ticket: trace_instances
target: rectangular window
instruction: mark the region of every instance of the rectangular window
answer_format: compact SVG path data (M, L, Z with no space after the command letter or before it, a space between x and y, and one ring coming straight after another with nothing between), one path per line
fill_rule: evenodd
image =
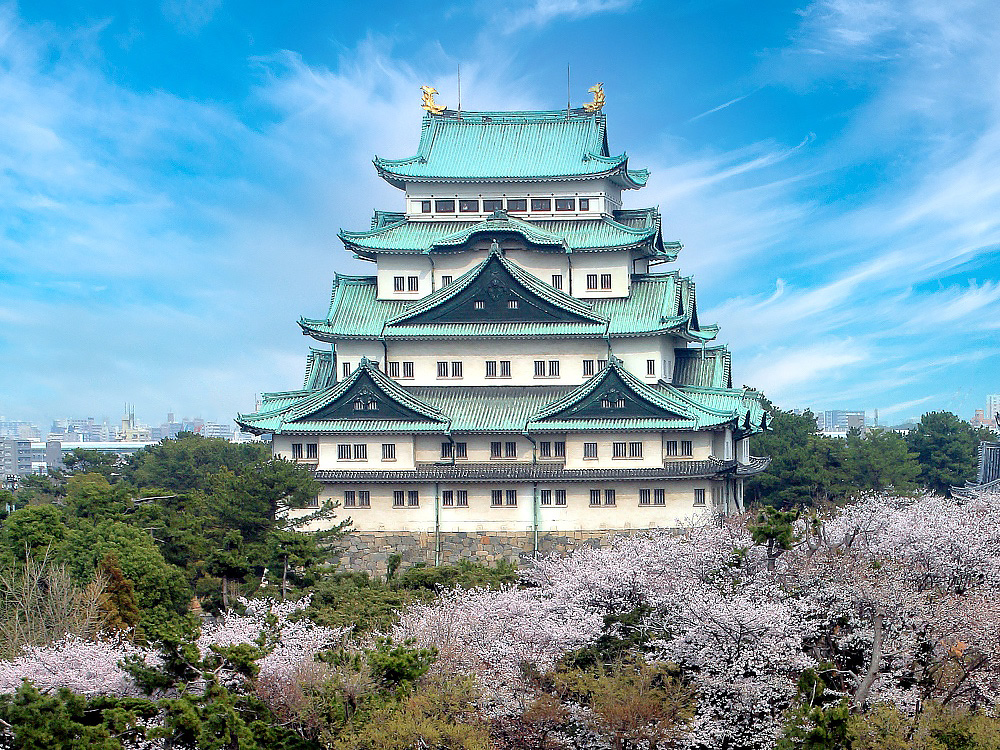
M554 453L555 457L560 458L565 458L565 441L556 441L553 446L554 448Z
M502 360L499 362L500 378L511 378L511 361L506 361Z
M603 371L607 366L607 359L598 359L596 365L597 363L597 368L598 372Z
M531 201L531 211L551 211L551 199L545 198L533 198Z
M350 376L351 372L351 366L349 362L346 361L342 363L343 378L346 378Z
M474 310L485 310L485 300L474 300Z
M628 454L630 458L642 458L642 448L643 444L639 441L633 441L629 443L628 449Z
M503 210L503 199L483 199L483 212L494 212L499 210Z
M601 274L601 290L611 290L612 286L612 274Z
M352 508L356 507L356 491L344 491L344 500L343 504L345 508Z
M448 362L444 361L437 361L437 378L447 378L449 375L449 366Z
M641 506L647 506L651 504L651 490L647 488L648 489L639 489L639 499L638 504Z
M583 360L583 377L592 377L595 373L595 360Z
M419 506L419 492L416 490L410 490L407 494L407 505L411 507L415 507Z
M455 200L451 199L445 199L443 200L435 200L435 211L439 213L455 213Z
M655 359L647 359L647 366L646 368L648 376L655 376L656 372L654 371L656 370L655 366L656 364Z
M504 443L504 458L516 458L517 452L517 443L514 441L508 441Z
M465 442L455 442L454 447L455 459L463 459L467 458L467 446Z
M402 491L393 491L393 507L403 507L405 500L405 493Z
M506 506L517 506L517 495L516 490L512 489L506 490Z
M479 201L476 199L461 199L459 202L459 211L464 212L471 213L479 211Z
M382 444L382 460L387 461L394 461L396 457L395 448L395 444Z
M586 286L587 290L597 290L598 286L598 274L587 274L586 279Z
M503 491L496 489L491 491L491 507L495 507L502 506L503 500Z
M539 453L540 457L546 458L551 457L551 441L543 441L539 443Z
M370 491L358 491L358 507L362 507L365 508L370 507Z
M446 286L451 284L454 278L450 275L442 275L441 280L441 285Z
M667 456L678 456L678 445L676 440L670 440L665 442L665 452Z
M579 198L579 211L585 211L589 210L590 199L586 198Z
M405 379L410 379L414 378L414 362L410 362L404 361L402 364L402 377Z
M350 444L338 444L337 449L337 456L338 460L350 460L352 453L352 449Z
M468 507L468 494L467 490L458 490L456 493L456 507Z
M613 458L625 458L626 456L627 445L626 442L613 442Z
M354 460L367 460L367 444L353 444L353 456Z
M597 442L584 442L584 458L589 459L597 459Z
M400 363L397 361L386 362L387 372L388 377L397 378L400 376Z
M552 285L555 289L559 290L563 290L563 276L560 274L555 274L551 276L552 280Z
M554 495L555 493L555 506L566 506L566 490L562 489L556 489Z
M522 198L520 199L507 199L506 203L508 212L523 212L527 210L527 199Z
M606 489L604 492L604 504L607 506L611 506L616 505L616 491L613 489Z
M534 363L534 377L544 377L546 373L546 366L545 361L541 360L535 360Z
M432 205L430 200L423 200L419 203L421 203L421 213L431 213L432 209Z
M493 378L497 377L497 361L487 360L485 364L485 377L489 378Z
M320 503L319 502L319 497L318 496L310 498L306 501L305 508L319 508Z
M494 441L490 443L490 452L491 458L498 458L502 457L502 443L498 441Z
M508 300L508 301L507 305L508 309L519 309L519 300Z
M407 292L417 292L419 289L419 280L418 276L407 276Z
M559 364L560 364L558 360L549 360L548 363L548 377L559 377Z
M318 444L314 443L306 444L306 459L318 459Z
M441 459L448 459L452 458L453 451L452 446L454 445L450 442L441 442Z
M454 492L451 490L443 490L442 493L442 506L449 506L449 507L454 505Z
M704 506L706 503L705 494L705 489L701 488L694 489L694 506Z
M451 364L451 377L456 378L461 378L463 374L463 363L460 361L453 361Z
M692 441L688 440L682 440L680 443L680 455L689 457L693 455L693 450Z
M590 489L590 506L601 506L601 491L598 489Z
M653 504L659 506L665 505L665 489L659 488L661 489L654 489L653 496Z
M540 491L540 504L547 506L552 504L552 490L544 489Z
M571 198L555 198L555 207L556 211L571 211L575 210L575 199Z
M405 291L405 277L401 276L393 276L393 286L394 292L401 292Z
M303 456L303 444L299 443L292 443L291 446L291 455L293 459L301 459Z

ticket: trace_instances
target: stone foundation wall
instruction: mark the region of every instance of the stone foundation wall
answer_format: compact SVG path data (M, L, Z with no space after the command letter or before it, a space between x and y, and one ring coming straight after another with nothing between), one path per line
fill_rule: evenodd
M331 561L338 563L341 570L361 571L376 575L385 575L390 555L397 554L401 556L400 571L418 562L433 566L437 560L440 564L454 564L464 559L488 565L504 560L521 565L534 557L534 538L532 532L445 532L440 534L440 554L436 556L434 532L389 532L351 531L331 548ZM538 556L543 557L552 554L565 554L577 548L606 546L616 536L642 533L648 530L586 530L562 532L540 532L538 536Z

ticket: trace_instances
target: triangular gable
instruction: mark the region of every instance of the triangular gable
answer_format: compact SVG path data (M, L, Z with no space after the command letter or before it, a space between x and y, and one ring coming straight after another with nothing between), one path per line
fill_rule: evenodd
M578 419L616 419L647 418L692 419L694 415L682 404L670 404L655 390L638 380L626 370L619 359L612 357L606 368L580 387L534 416L531 421Z
M486 259L450 285L411 306L406 312L389 321L389 326L405 322L409 324L430 323L500 323L515 322L538 323L568 323L605 324L606 320L592 312L589 305L545 284L503 257L495 241Z
M567 248L567 243L564 237L508 215L505 210L498 210L485 220L434 240L429 248L433 251L456 250L464 249L474 238L487 234L492 238L515 236L521 239L530 247L541 249L552 249L565 252Z
M346 380L314 398L302 402L286 414L283 421L287 424L299 421L347 420L389 420L446 422L447 418L437 410L413 398L386 376L369 360L363 358L358 367Z

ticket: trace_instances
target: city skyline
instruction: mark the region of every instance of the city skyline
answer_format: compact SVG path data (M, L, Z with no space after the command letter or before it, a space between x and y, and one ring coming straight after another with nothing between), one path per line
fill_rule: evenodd
M991 209L1000 157L1000 110L995 69L997 8L984 2L943 9L932 3L690 4L678 9L622 0L524 2L501 14L485 3L449 6L443 14L391 3L377 21L346 12L346 4L304 4L275 15L270 6L171 2L139 8L116 2L0 7L0 96L5 105L0 230L0 413L44 425L58 414L117 415L125 392L151 416L182 403L223 423L254 401L260 382L296 388L308 346L290 319L319 316L331 273L366 273L369 266L349 260L335 238L337 229L364 226L371 205L398 210L399 197L372 174L370 157L412 152L420 116L419 85L432 84L445 104L457 105L456 67L462 68L462 106L471 109L555 109L566 105L566 63L570 63L572 104L588 99L587 87L603 80L615 126L610 145L653 171L642 202L661 207L665 238L682 240L681 266L696 277L703 319L723 326L734 345L735 381L761 388L778 406L826 410L864 404L889 424L928 410L950 410L967 419L999 388L996 338L1000 310L1000 220ZM637 52L622 56L621 39Z

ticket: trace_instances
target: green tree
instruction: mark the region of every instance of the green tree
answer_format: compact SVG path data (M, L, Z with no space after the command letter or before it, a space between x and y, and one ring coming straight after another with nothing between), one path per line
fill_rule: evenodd
M122 744L112 737L99 712L88 711L88 700L62 687L54 694L43 695L32 685L26 682L21 685L13 695L0 695L0 718L3 722L3 734L10 741L3 746L21 750L121 750Z
M141 621L141 613L136 598L132 582L126 578L119 565L117 557L113 552L108 552L103 558L98 568L98 575L105 584L100 597L100 609L104 628L109 631L128 631L134 629Z
M121 476L123 464L122 460L117 454L105 453L99 451L77 448L64 455L63 462L67 471L74 474L79 473L98 473L110 481L117 481Z
M122 470L124 478L136 487L155 487L171 492L189 492L197 489L206 490L211 486L213 476L225 469L237 472L256 462L268 460L270 453L269 446L262 443L235 444L220 438L205 438L195 434L182 432L173 439L167 439L156 445L147 447L132 456Z
M7 518L0 533L0 540L4 559L11 563L15 561L24 562L28 556L45 557L49 549L60 545L65 538L66 530L63 510L55 505L26 506L17 510Z
M917 426L907 437L908 448L915 454L920 467L920 481L923 486L935 492L949 496L952 487L959 486L975 478L980 434L969 425L953 413L941 411L924 414Z
M870 429L862 433L856 429L850 431L844 444L844 472L851 487L858 491L866 490L876 492L893 491L899 493L907 493L917 489L920 467L915 454L909 451L905 438L898 433L883 429Z
M772 506L763 506L755 523L749 523L748 528L751 532L754 543L765 546L767 555L767 567L769 571L774 572L777 558L792 547L796 540L794 525L799 516L799 510L787 511L781 511Z
M244 540L238 532L232 531L225 536L220 547L212 551L207 560L207 569L221 580L221 591L222 605L224 609L230 606L231 597L238 593L239 584L248 573L250 568L244 549Z

